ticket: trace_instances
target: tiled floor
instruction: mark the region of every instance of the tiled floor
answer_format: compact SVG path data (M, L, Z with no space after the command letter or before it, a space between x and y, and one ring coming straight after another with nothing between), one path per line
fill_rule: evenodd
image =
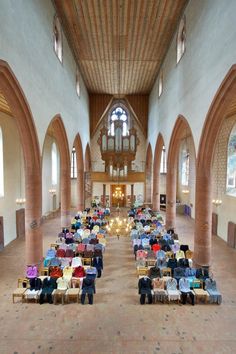
M137 278L135 274L135 265L129 238L123 237L110 237L108 243L104 258L105 267L102 278L97 280L97 291L94 306L77 304L59 305L20 303L12 304L12 292L16 286L16 280L24 273L24 241L18 240L11 243L0 255L0 354L58 354L71 353L75 354L90 353L176 353L210 353L236 353L236 250L230 249L222 240L213 237L213 272L223 296L223 301L221 305L186 305L166 304L140 305L137 290ZM183 243L193 244L193 221L178 215L177 231ZM50 242L55 240L60 228L59 219L53 219L44 224L44 245L45 251Z

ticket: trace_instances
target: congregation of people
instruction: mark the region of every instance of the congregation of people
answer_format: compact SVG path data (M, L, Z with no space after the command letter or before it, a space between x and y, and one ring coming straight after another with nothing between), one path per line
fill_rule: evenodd
M110 212L108 208L91 209L87 209L79 213L72 219L70 228L65 227L58 235L57 239L48 249L42 264L38 265L28 265L26 271L25 278L22 278L21 283L13 294L13 298L21 295L22 301L34 300L42 304L45 302L57 304L58 300L63 304L74 298L78 303L80 298L81 304L85 304L87 295L89 304L92 305L94 300L94 295L96 292L96 279L102 277L103 265L103 255L106 245L106 227Z
M139 279L138 282L138 292L140 296L140 304L145 304L146 300L150 304L158 302L165 303L169 303L175 301L185 304L189 302L193 305L196 303L215 303L220 304L222 300L222 296L218 290L216 282L207 268L195 268L193 265L193 251L189 249L189 245L180 243L179 238L173 229L165 230L164 220L162 216L147 208L134 208L129 211L129 220L132 225L132 229L130 234L136 266L137 275Z

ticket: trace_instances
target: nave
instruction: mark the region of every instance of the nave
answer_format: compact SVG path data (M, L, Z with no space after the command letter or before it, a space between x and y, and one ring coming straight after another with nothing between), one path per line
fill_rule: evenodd
M226 243L217 237L213 237L213 262L212 271L223 297L222 305L190 305L164 304L140 305L137 286L138 282L136 274L135 262L129 237L121 236L119 241L116 236L108 237L106 250L104 256L104 270L101 278L96 281L96 293L93 306L72 303L67 305L57 305L26 303L20 303L12 304L12 292L16 286L17 278L24 274L24 240L15 240L5 248L0 258L1 277L0 288L1 299L0 306L1 313L0 332L0 354L25 354L54 353L59 354L63 352L78 353L197 353L230 353L236 352L236 343L234 334L236 326L236 267L235 250L227 247ZM193 221L183 216L177 216L177 231L182 242L187 243L192 249L193 241ZM44 231L44 255L50 243L54 242L60 229L59 218L49 220L43 225ZM126 211L121 212L126 216Z

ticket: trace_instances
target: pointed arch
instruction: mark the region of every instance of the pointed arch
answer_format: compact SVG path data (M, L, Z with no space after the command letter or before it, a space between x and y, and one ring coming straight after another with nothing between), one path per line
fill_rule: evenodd
M177 167L178 155L181 141L187 132L193 138L191 129L187 120L183 115L179 115L176 121L171 137L168 151L167 166L166 191L166 228L175 228L176 216L176 191L177 171ZM196 155L195 152L195 146L194 149L194 155Z
M210 266L211 262L211 225L212 221L211 184L212 162L217 139L223 122L226 116L235 113L236 91L236 65L233 65L230 69L216 93L208 111L202 131L202 135L201 135L197 160L196 177L196 200L195 223L194 252L194 257L195 263L204 266Z
M42 237L41 220L42 209L41 186L41 164L39 144L33 117L29 105L22 89L18 81L7 62L0 60L0 89L7 101L10 107L12 113L16 121L22 147L24 159L25 181L26 200L25 211L25 225L26 259L26 263L29 264L37 263L41 261L43 256Z
M61 206L61 227L70 226L70 216L71 194L70 167L70 157L69 146L65 128L61 117L58 113L51 121L49 125L47 130L46 135L50 132L56 140L60 155L60 184Z
M164 145L164 141L163 137L161 133L159 133L158 137L156 142L154 155L153 170L153 197L152 195L153 209L159 212L160 208L160 194L159 190L160 176L160 167L162 150Z
M152 175L153 155L151 145L149 142L146 154L146 159L145 178L145 201L147 204L151 204L152 202Z
M77 209L79 210L83 210L84 208L84 167L83 150L81 140L79 133L78 133L75 138L73 146L75 147L76 154L77 168Z

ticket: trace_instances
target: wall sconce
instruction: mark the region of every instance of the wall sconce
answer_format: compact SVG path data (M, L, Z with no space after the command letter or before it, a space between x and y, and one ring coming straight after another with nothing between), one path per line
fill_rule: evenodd
M222 200L220 199L214 199L213 198L212 203L217 207L222 204Z
M25 203L26 201L26 199L24 198L17 198L15 202L17 203L15 204L21 205Z
M189 194L189 190L187 189L183 189L182 192L184 194Z
M49 192L51 195L55 195L56 193L56 189L52 189L54 188L50 189L49 188Z

